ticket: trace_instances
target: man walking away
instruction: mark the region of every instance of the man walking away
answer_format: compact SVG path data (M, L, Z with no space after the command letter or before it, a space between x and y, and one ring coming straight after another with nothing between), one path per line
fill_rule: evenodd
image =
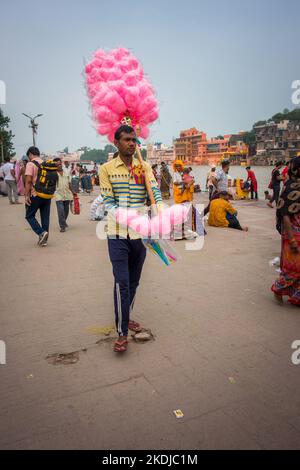
M10 158L9 157L5 157L5 163L2 167L2 169L4 180L6 184L7 191L10 205L11 204L21 204L18 200L18 194L16 180L15 175L14 164L10 162Z
M44 164L40 156L39 148L33 146L28 149L27 154L29 161L26 166L25 175L25 190L26 218L32 229L39 236L38 245L41 246L46 246L49 234L49 228L51 199L54 194L58 178L57 173L57 167L51 161ZM35 217L38 210L40 210L41 226Z

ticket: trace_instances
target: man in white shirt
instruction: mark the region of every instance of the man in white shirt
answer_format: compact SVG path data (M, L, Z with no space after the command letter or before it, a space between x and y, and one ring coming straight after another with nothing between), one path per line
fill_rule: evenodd
M223 191L226 192L228 191L228 174L230 165L230 161L224 160L221 164L222 168L216 172L216 176L211 179L213 179L213 183L215 187L215 190L219 193Z
M10 158L9 157L5 157L5 163L1 168L6 185L8 194L9 202L11 204L19 204L17 186L15 176L14 164L10 162Z

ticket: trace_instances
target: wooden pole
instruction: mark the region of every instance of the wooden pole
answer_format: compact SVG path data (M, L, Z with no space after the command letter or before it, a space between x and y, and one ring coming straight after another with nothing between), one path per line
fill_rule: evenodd
M139 147L137 143L136 147L136 151L138 159L140 163L144 169L145 173L145 185L150 199L151 205L152 206L156 206L156 202L154 197L151 185L151 183L146 172L146 171L140 148Z

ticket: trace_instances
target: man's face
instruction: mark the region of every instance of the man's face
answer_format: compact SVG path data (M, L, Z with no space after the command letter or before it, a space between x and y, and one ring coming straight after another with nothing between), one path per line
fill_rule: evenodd
M122 132L121 136L119 141L117 140L114 142L119 151L122 156L127 157L131 157L135 153L136 145L136 136L134 132L130 133L128 133Z
M224 166L223 170L227 175L229 171L229 165L225 165L227 166Z
M58 169L58 171L62 171L62 161L61 160L57 160L56 162Z
M69 163L67 160L65 163L65 167L68 168L69 168Z

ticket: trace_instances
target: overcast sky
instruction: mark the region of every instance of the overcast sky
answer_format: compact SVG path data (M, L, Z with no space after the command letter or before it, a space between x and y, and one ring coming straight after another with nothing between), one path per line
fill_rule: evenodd
M37 143L42 152L52 153L66 146L72 151L82 146L103 147L107 141L96 134L90 117L82 72L84 61L88 61L98 47L109 49L120 46L129 48L142 63L145 71L155 88L160 107L160 119L152 127L150 139L170 144L180 129L195 126L210 136L250 129L255 121L269 117L286 107L293 108L291 101L291 82L300 78L299 58L300 52L300 0L253 0L249 1L223 0L109 0L54 0L50 1L22 0L1 1L0 52L0 80L6 81L7 101L2 111L11 118L11 127L15 135L15 146L18 156L23 154L31 143L31 135L28 123L21 113L44 114L40 121Z

